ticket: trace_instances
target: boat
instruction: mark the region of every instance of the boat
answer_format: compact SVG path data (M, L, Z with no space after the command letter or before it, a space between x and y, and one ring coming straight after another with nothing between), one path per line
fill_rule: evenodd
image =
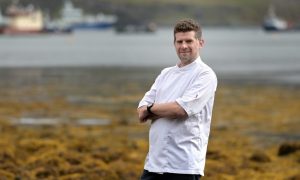
M288 22L285 20L281 18L276 15L274 6L271 5L268 10L268 12L264 19L263 24L263 26L264 30L269 31L283 31L288 30L292 27L290 27Z
M22 7L17 5L17 4L13 4L7 8L6 13L7 17L5 17L6 21L5 22L2 26L2 33L9 34L27 34L40 33L43 31L44 23L43 25L43 20L42 11L38 9L34 8L34 6L33 5L29 5L26 7Z
M44 28L44 32L47 33L54 33L58 34L65 33L71 33L74 31L69 27L59 25L54 22L50 20L50 17L48 13L46 11L44 18L45 25Z
M83 29L81 30L93 29L97 30L106 29L113 27L113 26L117 20L116 16L112 15L108 15L101 13L95 14L97 15L84 14L82 9L74 7L73 3L69 0L65 0L63 8L61 14L61 19L60 19L54 22L59 26L69 28L73 30Z
M0 10L0 34L3 33L6 26L5 20L2 14L1 8Z
M16 3L11 4L6 10L6 16L4 17L0 11L0 34L16 35L19 34L23 35L26 34L32 34L53 33L70 33L71 31L63 29L58 29L54 27L53 28L49 28L46 24L43 13L40 9L36 8L32 5L31 4L25 7L21 6Z

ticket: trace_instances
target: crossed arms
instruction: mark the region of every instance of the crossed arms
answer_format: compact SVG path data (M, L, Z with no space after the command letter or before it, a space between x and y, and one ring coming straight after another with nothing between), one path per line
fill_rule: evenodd
M155 120L159 118L178 119L185 119L189 116L188 115L184 109L175 101L174 102L162 103L157 103L153 104L151 110L153 114L150 114L147 110L147 106L142 106L137 109L139 119L142 124L148 120Z

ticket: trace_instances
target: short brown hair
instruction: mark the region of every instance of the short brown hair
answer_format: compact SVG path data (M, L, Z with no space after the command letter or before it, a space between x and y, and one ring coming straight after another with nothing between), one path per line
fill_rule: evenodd
M194 31L195 33L195 38L200 39L202 36L202 32L201 27L199 23L192 19L185 19L178 21L175 26L174 29L174 42L175 40L175 34L179 32L185 32Z

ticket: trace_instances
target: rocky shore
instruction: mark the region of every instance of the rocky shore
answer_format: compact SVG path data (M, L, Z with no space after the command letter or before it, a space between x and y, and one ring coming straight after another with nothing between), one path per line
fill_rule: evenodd
M13 179L25 180L38 179L61 179L65 180L86 179L101 179L105 180L122 179L126 180L137 179L142 171L144 159L148 149L148 125L139 124L136 115L136 107L139 100L150 86L155 76L159 71L155 69L142 70L105 68L97 68L93 70L64 69L58 70L35 69L9 70L1 71L2 75L0 92L0 180ZM300 124L300 95L299 86L274 84L236 83L228 83L220 81L216 97L205 171L205 179L285 179L289 180L300 179L300 136L299 132ZM48 123L52 119L54 123Z

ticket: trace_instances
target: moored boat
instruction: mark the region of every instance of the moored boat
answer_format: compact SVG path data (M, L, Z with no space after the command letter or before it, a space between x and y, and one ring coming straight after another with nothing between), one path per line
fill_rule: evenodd
M33 7L34 6L30 5L26 7L21 7L15 4L11 4L13 5L9 6L6 12L7 16L7 21L4 26L3 24L3 28L2 32L6 34L23 34L40 33L43 31L43 27L44 27L42 11Z
M45 21L44 20L44 16L43 12L39 9L34 7L33 5L29 5L25 7L19 5L15 3L11 5L6 9L6 17L2 16L2 13L0 13L0 34L16 35L21 34L19 35L30 34L52 33L61 33L61 32L65 33L69 33L72 31L68 31L64 29L58 29L57 27L53 27L51 28L47 26Z
M74 7L73 3L69 0L65 0L63 8L61 14L61 19L59 19L53 22L58 26L68 28L74 30L81 29L85 30L88 29L93 29L98 30L111 28L115 23L117 20L116 16L112 15L108 15L101 13L96 14L98 15L94 15L84 14L82 9Z
M5 21L3 16L2 13L1 8L0 11L0 34L3 33L6 25L5 26Z
M281 18L276 15L274 6L270 6L268 10L268 12L264 19L263 26L264 30L269 31L281 31L288 30L289 26L287 21Z

